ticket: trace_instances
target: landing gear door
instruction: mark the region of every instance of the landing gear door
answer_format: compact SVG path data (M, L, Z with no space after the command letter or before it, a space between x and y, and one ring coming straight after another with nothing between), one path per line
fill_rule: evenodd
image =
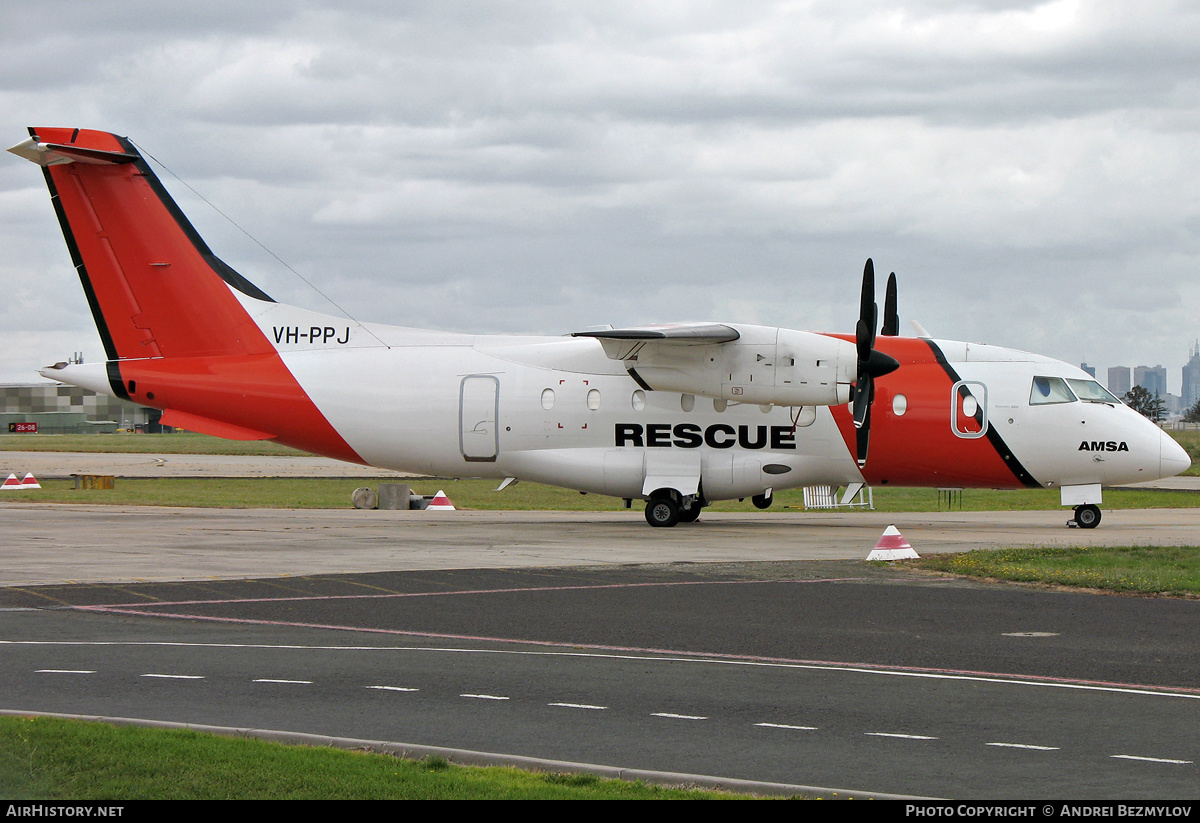
M673 489L683 496L694 495L698 493L701 474L701 455L693 450L684 450L680 449L646 453L643 487L642 495L647 496L661 489Z
M984 384L976 381L957 381L951 390L951 424L954 435L966 439L975 439L985 435L988 428L987 407L987 389Z
M498 396L499 382L496 377L489 375L474 375L463 378L460 389L460 450L465 460L473 462L491 462L496 460L498 452Z

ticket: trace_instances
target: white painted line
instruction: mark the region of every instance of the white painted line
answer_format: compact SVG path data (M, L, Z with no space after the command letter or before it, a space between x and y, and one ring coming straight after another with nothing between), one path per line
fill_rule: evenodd
M1041 751L1050 751L1059 750L1059 747L1054 747L1026 744L996 742L984 744L996 747L1005 747Z
M817 727L770 723L766 722L755 723L754 725L762 727L795 730L817 730Z
M1170 759L1128 755L1111 755L1110 757L1117 759L1123 759L1148 762L1184 765L1192 764L1194 761L1186 760Z
M608 706L603 706L586 704L564 703L548 703L549 706L559 707L574 708L593 710L607 710Z
M68 670L46 669L39 670L36 670L35 673L48 673L71 674L93 674L97 672L94 670Z
M384 690L403 692L415 692L420 690L417 688L411 688L383 685L370 685L365 688L371 689Z
M80 641L0 640L0 646L16 645L95 647L154 647L257 649L307 649L372 652L391 651L544 657L560 657L647 661L662 663L684 662L694 664L775 668L862 674L897 677L992 683L1003 685L1064 689L1140 695L1152 697L1200 700L1200 689L1171 691L1145 686L1032 679L1023 679L1019 676L949 671L917 671L844 665L831 662L823 663L756 660L733 660L710 657L695 657L631 652L625 653L590 651L517 651L509 649L476 649L395 645L386 647L372 646L294 644L185 643L137 641Z
M701 716L696 716L668 713L652 713L652 716L654 716L675 719L700 720L707 720L709 717Z
M1016 632L1002 633L1002 636L1011 637L1028 637L1035 638L1056 637L1061 635L1055 632L1047 632L1027 631L1025 632Z
M170 679L177 679L196 680L205 679L204 676L178 675L168 674L146 673L139 676L144 677Z
M478 699L493 700L509 700L510 698L506 696L500 696L481 694L468 694L460 694L461 697Z
M883 733L867 732L866 736L878 736L882 737L906 739L921 740L937 740L937 737L918 735L894 733Z
M259 679L255 679L251 682L262 683L291 684L298 684L311 685L314 681L301 680L271 679L261 678Z

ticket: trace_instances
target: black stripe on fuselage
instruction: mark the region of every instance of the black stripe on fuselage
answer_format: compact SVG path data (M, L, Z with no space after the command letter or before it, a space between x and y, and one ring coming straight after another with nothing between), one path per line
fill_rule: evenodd
M1013 473L1017 480L1027 487L1032 488L1042 488L1040 484L1023 465L1003 439L989 419L986 435L987 439ZM922 338L929 346L937 361L955 384L963 380L946 358L944 354L932 340Z
M115 395L119 398L126 400L131 400L130 394L123 381L120 371L119 361L110 359L106 364L106 372L110 387Z

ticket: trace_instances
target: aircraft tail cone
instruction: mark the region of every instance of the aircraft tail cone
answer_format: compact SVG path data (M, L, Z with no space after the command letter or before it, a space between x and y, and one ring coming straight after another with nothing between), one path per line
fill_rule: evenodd
M456 509L443 490L439 490L426 508L426 511L455 511Z
M22 487L26 489L38 489L42 488L32 473L26 473L21 482Z
M0 490L15 490L25 488L17 478L15 474L10 473L7 478L0 487Z
M915 559L919 556L904 537L894 525L890 525L883 533L873 550L866 559L870 561L889 561L901 559Z

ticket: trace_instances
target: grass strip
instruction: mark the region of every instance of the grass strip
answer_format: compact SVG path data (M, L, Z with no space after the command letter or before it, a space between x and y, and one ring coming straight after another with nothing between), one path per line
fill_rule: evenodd
M170 434L91 434L69 435L35 434L0 434L0 451L160 454L246 455L252 456L273 455L308 456L309 454L272 441L234 441L191 432L178 432Z
M4 717L0 719L0 796L11 800L298 799L752 799L745 795L600 778L593 775L532 772L513 768L460 766L439 758L407 760L387 755L324 748L289 746L247 738L234 738L184 730L167 730L41 717Z
M1088 588L1127 593L1200 596L1200 546L1125 546L1121 547L1022 547L988 550L976 550L959 554L933 554L914 560L901 562L912 567L964 576L1027 583Z

